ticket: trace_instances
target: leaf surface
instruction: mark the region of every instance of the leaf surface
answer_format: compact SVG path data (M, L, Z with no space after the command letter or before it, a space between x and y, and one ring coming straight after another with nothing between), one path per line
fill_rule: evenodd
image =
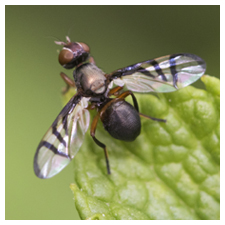
M140 136L134 142L125 142L113 139L103 128L102 124L99 120L96 137L107 146L112 174L107 174L103 150L94 143L88 132L81 148L74 160L74 169L75 183L70 186L74 194L75 204L81 219L140 219L184 219L220 219L220 174L220 113L220 84L218 79L206 75L201 78L206 86L206 91L190 86L175 92L155 95L145 94L135 94L139 104L140 112L158 118L167 119L166 123L158 122L141 118L142 128Z

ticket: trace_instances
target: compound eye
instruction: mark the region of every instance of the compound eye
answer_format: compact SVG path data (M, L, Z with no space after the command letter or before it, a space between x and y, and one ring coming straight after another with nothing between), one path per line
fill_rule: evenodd
M81 45L85 52L89 53L90 51L90 49L88 45L84 43L80 42L76 42L80 45Z
M71 51L68 49L62 49L60 53L59 52L59 56L58 58L59 62L62 66L67 64L71 62L73 60L74 56L72 52L73 51Z

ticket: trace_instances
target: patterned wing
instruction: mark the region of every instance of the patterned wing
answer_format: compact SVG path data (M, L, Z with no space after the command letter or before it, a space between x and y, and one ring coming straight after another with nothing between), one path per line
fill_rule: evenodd
M69 164L71 160L76 154L81 146L86 132L89 126L90 118L89 112L86 108L88 104L89 99L85 98L76 95L72 97L65 107L64 107L42 139L36 151L34 159L34 171L36 175L40 178L49 178L55 175L60 172L63 168Z
M177 54L169 55L151 60L146 61L139 63L117 70L113 72L109 75L111 80L115 85L122 86L126 85L129 90L136 92L171 92L176 90L187 86L199 79L204 73L206 69L206 65L203 59L195 55L186 53Z

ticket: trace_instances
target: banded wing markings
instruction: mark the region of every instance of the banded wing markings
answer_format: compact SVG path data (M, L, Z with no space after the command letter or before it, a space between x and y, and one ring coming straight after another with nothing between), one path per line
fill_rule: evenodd
M122 86L126 85L129 90L136 92L171 92L176 90L187 86L194 82L201 77L204 73L206 69L206 65L204 61L199 57L195 55L186 53L177 54L169 55L135 64L115 71L108 75L114 83L116 85Z
M41 178L49 178L61 171L64 167L68 165L71 160L75 155L79 149L82 143L85 134L88 128L90 119L88 110L85 109L88 103L88 100L75 95L67 104L59 114L49 129L44 136L37 149L34 159L34 170L37 176Z

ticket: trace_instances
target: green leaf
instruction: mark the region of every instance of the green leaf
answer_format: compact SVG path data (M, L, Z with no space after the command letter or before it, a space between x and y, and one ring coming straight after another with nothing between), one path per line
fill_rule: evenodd
M112 174L107 174L103 150L95 144L88 133L81 148L74 161L75 184L70 185L74 194L75 204L81 219L164 219L220 219L220 174L220 140L220 120L220 97L219 80L209 76L203 76L202 80L205 84L207 90L197 89L191 86L172 93L154 95L146 94L136 94L141 113L159 118L166 119L167 123L158 122L142 118L142 130L140 136L133 142L125 142L113 139L103 128L102 124L99 120L96 137L107 146Z

